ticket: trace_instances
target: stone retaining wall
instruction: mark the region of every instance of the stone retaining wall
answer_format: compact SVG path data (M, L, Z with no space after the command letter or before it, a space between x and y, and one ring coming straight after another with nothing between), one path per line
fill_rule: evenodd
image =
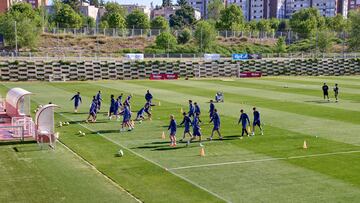
M113 80L148 79L151 73L176 73L183 77L236 77L241 71L258 71L262 72L264 76L275 76L279 75L296 76L307 76L330 75L334 76L347 75L356 75L360 74L360 59L288 59L284 60L260 60L238 61L190 62L170 61L136 61L132 62L118 61L0 61L0 80L5 81L36 81L49 80L49 75L54 75L55 79L61 80L56 77L61 75L68 80Z

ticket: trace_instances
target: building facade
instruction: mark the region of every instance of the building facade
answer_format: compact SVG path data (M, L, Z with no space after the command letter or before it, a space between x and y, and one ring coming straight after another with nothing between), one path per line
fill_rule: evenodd
M46 6L48 4L48 0L0 0L0 13L3 12L7 11L11 6L12 5L16 3L22 2L26 2L32 5L33 8L37 8L41 6Z
M360 0L349 0L348 4L348 8L349 10L356 9L360 8Z
M168 20L170 19L170 16L175 14L177 10L178 10L182 7L178 6L171 6L167 7L162 7L156 8L151 11L151 19L153 19L159 16L161 16ZM194 11L194 15L196 20L200 20L201 19L201 15L200 11L199 11L195 9Z
M128 11L127 12L127 13L131 13L135 10L138 10L142 12L148 16L149 19L151 15L151 13L150 9L146 6L145 5L129 4L122 4L121 6Z

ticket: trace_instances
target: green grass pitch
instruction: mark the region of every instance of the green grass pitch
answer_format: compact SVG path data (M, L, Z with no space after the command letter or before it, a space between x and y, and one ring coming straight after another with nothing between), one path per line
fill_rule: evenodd
M21 87L36 94L32 96L33 110L37 105L52 102L61 106L56 113L56 121L70 121L70 126L57 127L61 137L56 150L40 150L35 143L0 143L0 202L201 202L360 202L360 76L349 77L266 77L259 79L238 79L228 80L214 79L163 81L134 80L130 81L98 81L57 83L35 82L1 83L0 92L3 97L9 88ZM178 124L182 121L180 109L188 110L187 100L191 99L199 103L202 110L202 131L205 138L209 137L212 128L208 116L209 102L218 90L225 93L225 103L215 103L221 118L221 130L225 140L218 141L216 134L213 141L204 141L205 157L201 157L199 143L194 141L188 148L183 142L174 148L169 146L169 139L161 139L162 131L166 132L170 114L174 114ZM108 119L105 115L109 107L110 95L133 94L132 105L133 117L145 102L144 95L147 89L153 93L155 104L162 104L153 108L153 120L138 123L132 132L119 132L121 122ZM240 141L241 128L237 123L240 109L244 109L252 118L252 106L257 107L261 114L265 135L261 136L257 130L255 137L246 137ZM97 123L85 123L91 99L98 90L102 91L104 101ZM321 86L326 81L331 89L336 82L340 86L340 101L336 104L333 97L329 103L322 100ZM78 113L73 113L73 103L69 100L77 91L81 92L83 102ZM120 148L126 154L122 157L115 156ZM182 135L183 128L179 128L177 134L178 141ZM308 149L303 149L303 141L307 141ZM78 130L85 132L85 136L78 136Z

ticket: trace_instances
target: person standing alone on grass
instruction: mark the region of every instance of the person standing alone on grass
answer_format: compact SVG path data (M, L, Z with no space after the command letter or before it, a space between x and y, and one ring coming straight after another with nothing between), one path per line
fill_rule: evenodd
M249 134L246 128L248 123L250 126L250 121L248 115L245 113L244 113L243 109L240 110L241 114L238 122L238 125L241 121L242 127L242 133L240 139L242 139L244 135L245 132L248 137L249 135Z
M170 145L171 147L175 147L176 145L176 132L177 128L176 123L174 116L175 115L170 115L170 123L168 129L169 131L170 129L170 141L171 141Z
M213 137L215 131L216 132L217 132L219 136L220 141L221 140L224 138L221 136L220 129L220 117L217 112L217 109L214 109L214 112L209 123L213 122L214 125L211 136L209 137L211 138L207 139L211 141Z
M338 95L339 91L338 84L335 84L335 87L333 88L334 92L334 97L335 95L336 102L338 102Z
M100 110L102 102L101 90L100 92L99 90L96 96L96 99L98 103L97 107L99 111Z
M257 126L259 127L261 131L261 135L263 135L263 130L261 126L260 118L260 114L256 109L256 107L253 107L253 115L254 117L253 124L252 134L254 137L255 133L255 127Z
M151 104L153 97L149 90L147 90L147 93L145 95L146 102L147 102Z
M190 135L190 140L193 137L190 131L190 128L191 120L187 114L185 113L187 112L183 112L183 117L184 115L183 121L179 124L181 125L179 126L184 125L184 131L182 139L179 141L182 142L185 138L186 134Z
M325 101L326 97L329 102L329 99L328 92L329 88L325 82L324 85L322 87L323 94L324 98Z
M74 100L74 112L77 113L79 105L80 105L81 102L82 104L82 98L81 100L80 92L76 92L78 93L72 97L71 100Z

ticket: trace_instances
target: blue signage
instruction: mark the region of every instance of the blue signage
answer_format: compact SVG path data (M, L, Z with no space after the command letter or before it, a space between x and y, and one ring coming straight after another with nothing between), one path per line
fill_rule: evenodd
M244 54L232 54L232 60L245 60L249 59L249 55L246 53L242 53Z

